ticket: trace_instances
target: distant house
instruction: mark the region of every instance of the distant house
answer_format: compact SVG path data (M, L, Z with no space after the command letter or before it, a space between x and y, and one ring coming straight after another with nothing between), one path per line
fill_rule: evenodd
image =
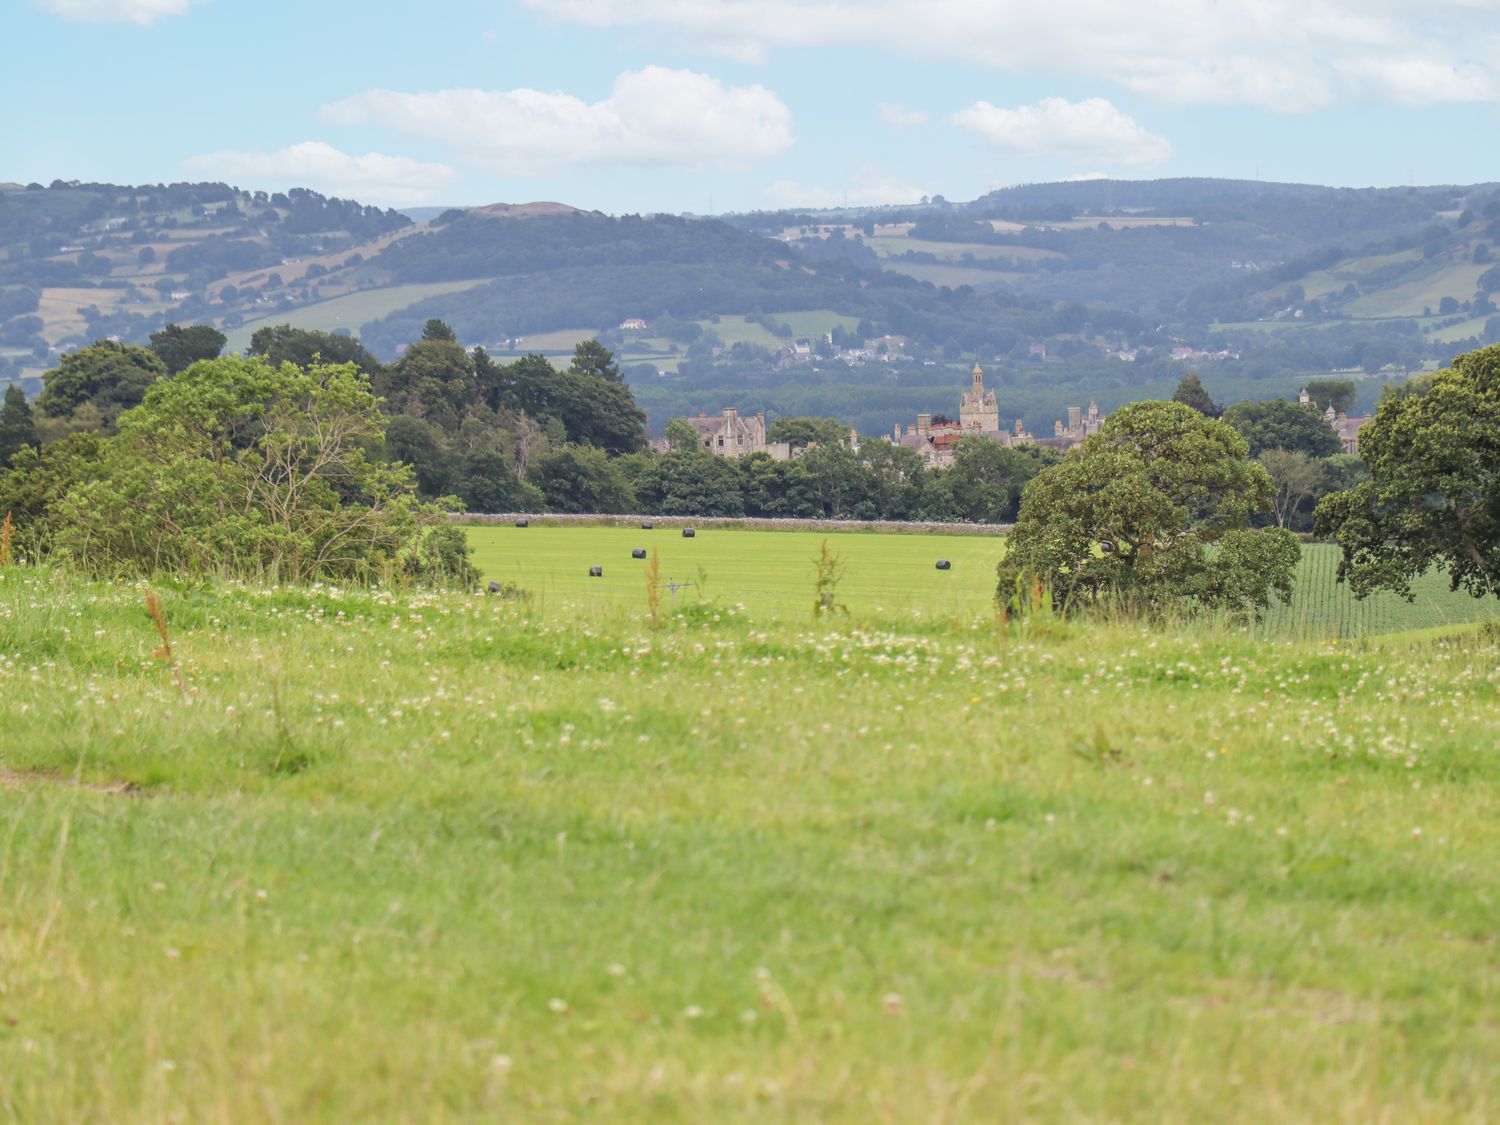
M620 331L630 331L643 330L648 327L647 322L641 318L628 318L620 323L618 327Z
M172 301L183 301L192 296L192 291L185 289L175 289L170 291L169 296Z
M765 413L758 413L752 418L741 417L737 408L724 408L719 417L712 417L700 412L698 417L686 419L697 433L700 448L719 456L737 458L764 452L776 460L791 460L791 449L786 443L769 443L766 439Z

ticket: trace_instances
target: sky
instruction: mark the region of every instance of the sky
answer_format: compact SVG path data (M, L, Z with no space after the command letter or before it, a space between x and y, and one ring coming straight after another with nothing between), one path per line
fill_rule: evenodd
M554 200L611 213L726 211L913 202L928 194L962 201L1010 184L1092 177L1208 176L1362 186L1500 181L1500 0L802 0L425 0L424 4L308 0L0 0L0 181L51 183L54 179L135 183L210 179L268 191L300 186L367 203L398 207Z

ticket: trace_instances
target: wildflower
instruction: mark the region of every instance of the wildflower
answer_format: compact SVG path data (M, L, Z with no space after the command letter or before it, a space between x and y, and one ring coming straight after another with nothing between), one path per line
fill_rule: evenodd
M548 1001L548 1009L555 1014L565 1014L568 1010L568 1005L566 1001L560 998L554 997Z
M883 998L882 1003L884 1014L892 1016L901 1014L902 1008L902 998L899 993L889 992Z
M703 1009L698 1004L690 1004L684 1008L683 1013L684 1017L690 1020L694 1020L702 1017L703 1013Z

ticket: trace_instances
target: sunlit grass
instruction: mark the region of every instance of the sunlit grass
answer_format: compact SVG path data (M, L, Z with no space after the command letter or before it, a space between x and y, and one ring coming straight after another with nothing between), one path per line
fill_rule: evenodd
M639 1120L1486 1120L1500 1097L1494 921L1500 894L1500 646L1493 632L1409 642L1259 643L1233 631L1068 627L1037 641L984 615L870 601L850 585L851 616L814 621L812 563L777 613L692 600L660 631L642 619L646 591L571 610L561 588L530 604L483 597L235 588L160 589L180 690L141 590L13 567L0 577L0 1112L20 1120L588 1118Z

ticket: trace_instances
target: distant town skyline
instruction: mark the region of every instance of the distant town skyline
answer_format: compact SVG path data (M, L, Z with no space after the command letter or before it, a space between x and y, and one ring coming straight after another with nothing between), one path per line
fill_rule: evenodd
M1095 0L1062 0L1044 7L1015 0L530 0L435 0L418 8L384 2L361 7L234 0L12 0L4 17L9 59L0 79L1 181L95 180L128 183L207 179L273 191L297 185L386 207L552 199L604 212L702 212L913 202L925 194L965 200L1009 184L1105 175L1133 179L1196 175L1368 187L1500 180L1487 139L1500 120L1500 0L1330 0L1121 5Z

